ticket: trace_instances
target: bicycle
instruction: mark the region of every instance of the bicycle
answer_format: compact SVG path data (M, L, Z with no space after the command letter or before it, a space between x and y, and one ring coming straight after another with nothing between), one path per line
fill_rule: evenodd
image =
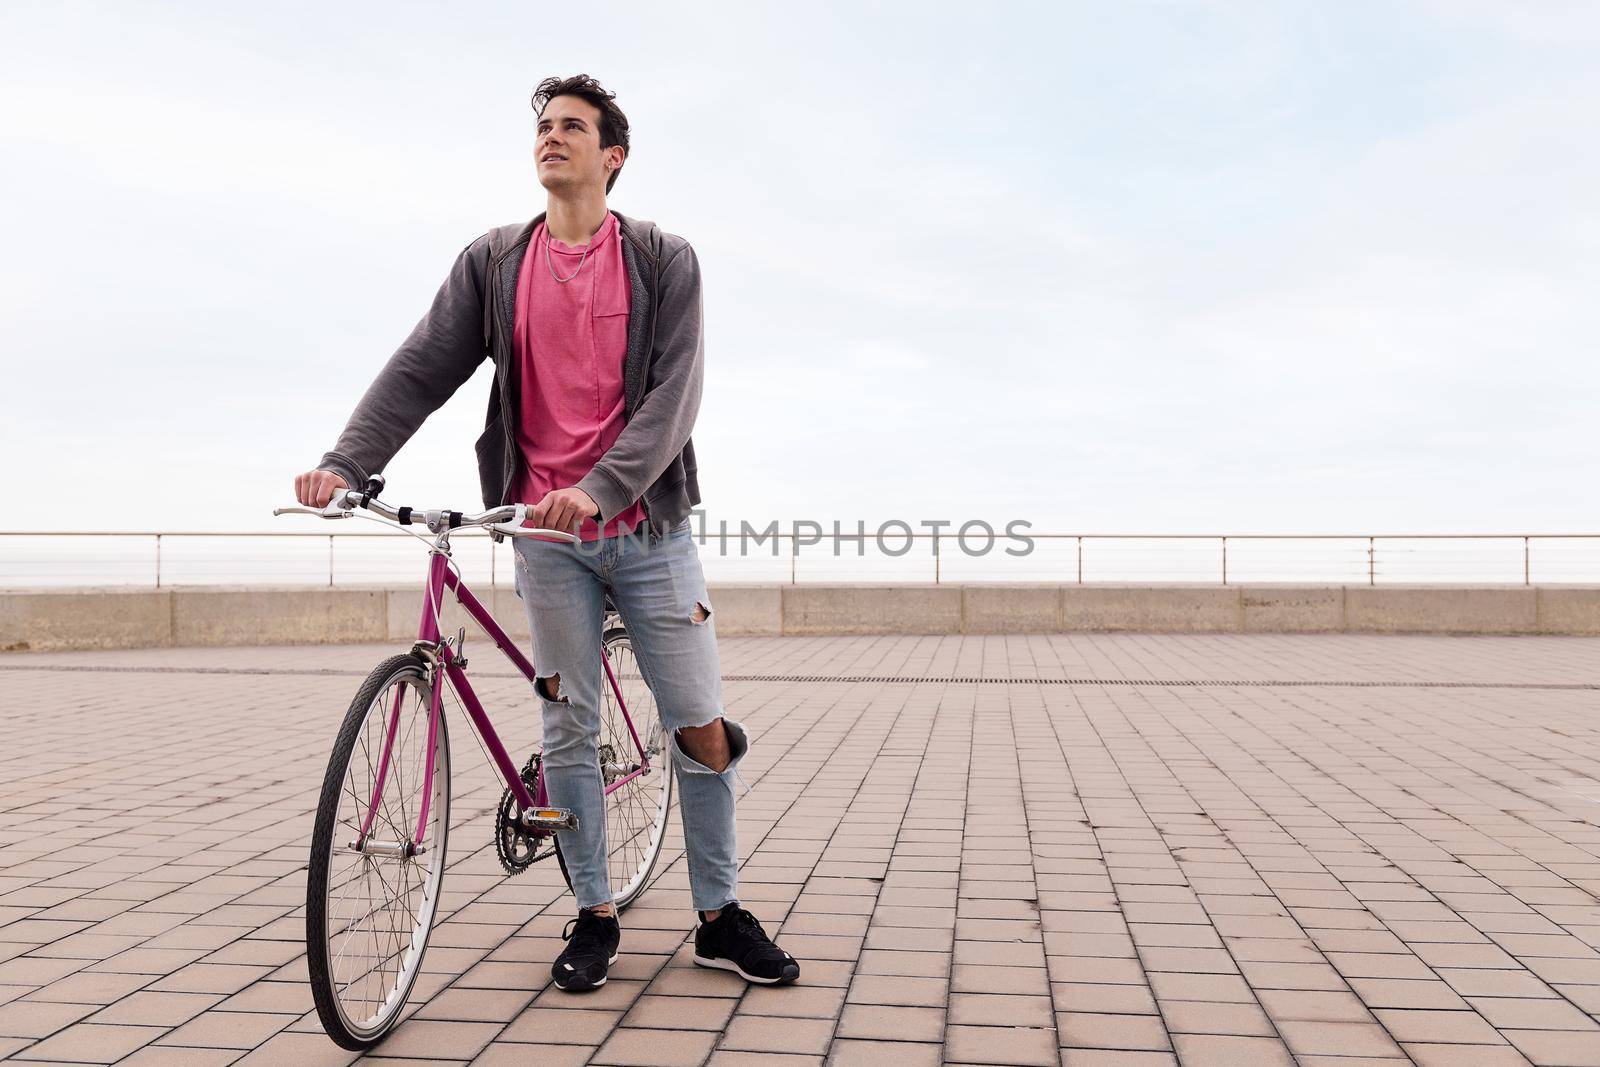
M389 506L377 498L385 484L380 475L362 490L340 489L323 509L299 506L274 509L274 515L305 513L331 519L361 517L400 527L431 546L418 636L410 651L386 659L367 676L349 707L329 758L316 812L308 873L306 923L309 974L317 1013L326 1032L339 1046L356 1052L377 1045L396 1025L417 977L437 912L446 865L450 802L450 742L443 710L445 689L453 694L505 788L496 816L495 849L507 874L519 874L553 854L571 887L557 832L577 827L574 813L549 805L537 749L519 772L466 677L465 627L445 638L439 612L447 588L532 686L536 669L473 594L451 558L450 537L459 530L480 529L506 536L579 540L566 532L523 526L532 508L516 503L476 514ZM601 660L607 681L601 713L600 766L606 799L607 857L618 911L637 900L660 856L674 781L670 769L660 766L662 739L659 717L651 713L642 739L624 695L624 678L636 705L651 698L631 644L608 596ZM432 539L409 528L424 525Z

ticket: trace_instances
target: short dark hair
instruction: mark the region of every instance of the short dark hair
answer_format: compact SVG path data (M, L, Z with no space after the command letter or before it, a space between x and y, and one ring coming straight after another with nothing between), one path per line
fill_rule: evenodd
M533 91L531 105L539 116L551 100L560 96L576 96L597 108L600 114L599 129L600 147L604 149L615 145L623 148L626 159L630 152L629 125L625 115L615 102L615 94L604 89L599 82L586 74L579 74L566 78L549 77L540 82ZM620 167L607 179L606 192L610 191L620 173Z

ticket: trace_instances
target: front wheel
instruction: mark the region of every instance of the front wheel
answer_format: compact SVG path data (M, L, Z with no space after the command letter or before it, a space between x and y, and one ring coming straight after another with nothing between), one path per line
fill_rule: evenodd
M611 791L605 796L606 860L615 906L620 912L643 892L661 854L673 787L673 771L665 748L656 704L627 633L620 626L606 630L603 639L604 653L618 685L613 689L610 679L602 675L602 702L598 743L602 784ZM561 831L556 833L557 855L564 876L569 875L560 848ZM640 774L640 744L650 763L648 770Z
M386 660L368 676L351 704L330 756L315 821L308 873L306 928L310 983L319 1018L328 1035L344 1049L361 1050L377 1044L397 1022L418 975L437 908L445 866L450 796L449 745L441 708L437 736L430 740L429 719L433 693L424 661L411 653Z

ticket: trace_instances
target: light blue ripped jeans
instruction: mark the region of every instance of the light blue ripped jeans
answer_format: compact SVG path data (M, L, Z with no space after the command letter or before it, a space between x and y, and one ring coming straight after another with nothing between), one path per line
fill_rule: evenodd
M637 534L612 537L581 545L530 538L515 538L516 587L529 620L543 723L543 763L549 803L576 812L578 828L560 832L562 853L580 909L612 901L606 858L604 803L598 745L604 678L600 660L605 588L609 587L657 706L676 770L693 905L699 911L712 911L738 900L734 781L749 741L741 724L724 718L733 760L720 774L689 757L677 743L677 728L703 725L723 715L720 667L709 595L688 518L665 535L652 543L642 523ZM560 676L553 701L540 690L551 676ZM650 724L634 722L642 737Z

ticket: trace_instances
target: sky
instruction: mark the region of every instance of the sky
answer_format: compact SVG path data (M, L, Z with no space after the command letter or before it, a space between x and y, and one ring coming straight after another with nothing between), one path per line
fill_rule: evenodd
M0 343L8 402L0 428L9 529L274 530L293 520L270 515L333 442L373 376L423 313L459 249L492 226L529 218L545 206L533 165L530 88L546 75L588 72L614 91L632 124L633 149L609 205L689 239L703 268L707 384L694 437L707 513L747 521L1027 520L1035 531L1082 533L1594 532L1600 325L1600 6L1538 1L937 4L457 4L9 3L0 9ZM416 506L479 507L472 443L482 429L492 370L488 361L388 464L389 499Z

